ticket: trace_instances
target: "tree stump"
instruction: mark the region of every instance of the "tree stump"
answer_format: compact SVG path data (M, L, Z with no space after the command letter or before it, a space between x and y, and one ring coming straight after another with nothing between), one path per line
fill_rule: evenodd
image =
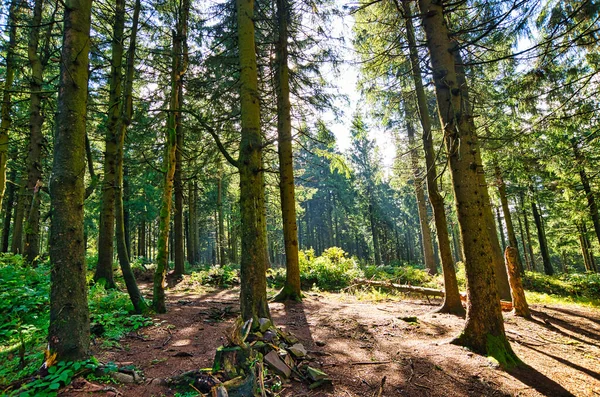
M531 314L526 300L521 277L517 264L518 252L516 248L508 246L505 251L505 262L509 279L513 307L515 315L526 318L531 318Z

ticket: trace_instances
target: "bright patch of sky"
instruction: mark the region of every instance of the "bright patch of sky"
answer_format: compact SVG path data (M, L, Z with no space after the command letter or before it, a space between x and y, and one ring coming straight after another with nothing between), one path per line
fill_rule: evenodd
M350 130L353 116L357 110L362 113L369 127L369 137L376 142L385 174L390 176L396 153L396 144L393 137L392 131L383 130L370 116L370 110L365 102L361 100L361 94L358 87L360 69L356 62L356 57L353 51L352 44L353 32L352 28L354 20L346 11L343 17L337 17L331 27L331 34L335 37L344 37L345 43L341 52L345 62L339 68L339 75L329 74L331 80L336 86L338 93L347 97L348 101L339 101L338 106L343 110L343 115L337 119L331 112L324 115L324 121L336 137L338 147L343 153L351 148L351 137ZM350 4L346 1L339 1L340 5Z

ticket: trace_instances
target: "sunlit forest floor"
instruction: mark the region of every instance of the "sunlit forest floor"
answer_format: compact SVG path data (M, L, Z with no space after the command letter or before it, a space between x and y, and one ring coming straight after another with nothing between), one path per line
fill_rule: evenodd
M397 296L391 297L374 293L346 293L338 294L315 292L307 294L303 302L288 304L272 303L270 307L276 325L294 333L301 341L314 359L313 365L328 373L333 380L333 386L311 390L299 382L284 383L280 396L376 396L385 376L384 396L600 396L600 312L596 309L573 305L532 305L533 321L528 321L505 312L506 331L515 351L525 365L507 372L488 359L447 342L461 330L463 319L454 316L432 313L440 301ZM238 289L215 289L202 286L191 286L187 275L185 280L174 286L169 295L169 313L154 317L154 325L130 334L108 350L95 344L94 355L102 362L112 361L119 365L133 365L144 372L146 383L136 385L111 385L104 394L108 396L171 396L178 392L160 385L159 380L177 375L186 371L211 366L216 348L225 342L225 331L233 322L238 310ZM66 396L92 395L77 390L75 382L60 394Z

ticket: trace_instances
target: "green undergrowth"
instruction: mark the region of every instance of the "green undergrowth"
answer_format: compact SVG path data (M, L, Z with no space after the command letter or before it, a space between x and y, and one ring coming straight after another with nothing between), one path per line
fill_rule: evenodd
M594 273L574 273L549 276L539 273L527 271L523 280L525 289L529 291L547 295L556 298L561 297L571 301L596 302L600 301L600 274Z
M2 254L0 258L0 340L0 385L5 385L34 373L39 369L44 359L49 318L50 265L48 261L39 263L35 268L25 264L21 256ZM115 290L106 290L102 284L96 284L89 289L88 299L93 336L95 343L103 347L116 346L124 335L141 327L152 324L151 318L130 314L133 309L125 289Z

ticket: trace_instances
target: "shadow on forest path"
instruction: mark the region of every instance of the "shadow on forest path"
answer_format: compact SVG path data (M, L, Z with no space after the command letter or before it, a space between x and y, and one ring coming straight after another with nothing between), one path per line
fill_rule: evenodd
M327 373L333 379L333 387L312 390L297 382L285 383L280 397L311 396L359 397L376 395L385 376L385 385L381 396L531 396L594 396L600 394L600 362L594 336L597 331L593 309L570 314L570 309L532 305L535 321L529 321L505 313L506 329L516 354L528 365L506 372L496 367L486 358L448 343L462 329L464 318L433 312L440 302L406 298L399 300L362 301L352 295L308 292L302 303L269 303L275 325L295 335L310 353L310 365ZM101 361L131 362L145 373L147 379L170 377L192 369L211 367L216 347L226 342L225 332L239 313L239 288L224 290L199 287L191 280L185 281L167 292L168 313L154 316L155 325L138 331L120 342L120 346L105 350L96 347L94 352ZM125 396L172 395L173 391L146 383L142 385L124 385L119 388ZM552 321L550 327L544 320Z

